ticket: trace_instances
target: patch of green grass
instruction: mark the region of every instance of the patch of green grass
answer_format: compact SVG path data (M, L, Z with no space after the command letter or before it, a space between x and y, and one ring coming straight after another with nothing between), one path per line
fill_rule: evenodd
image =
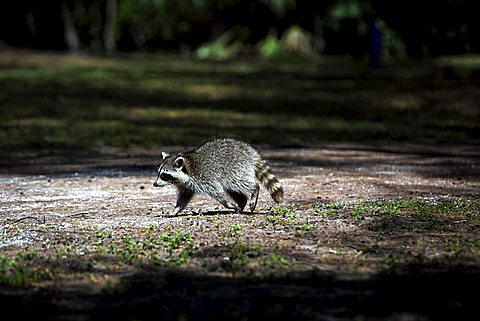
M295 216L295 212L296 210L294 207L290 206L281 206L274 209L273 208L272 215L273 215L285 217L291 217Z
M314 208L316 214L322 216L323 218L327 218L338 214L348 209L349 205L344 203L340 203L335 202L331 203L323 204L321 206L317 207Z
M147 59L117 59L113 58L54 56L32 54L21 62L0 52L0 149L40 148L86 148L98 146L142 146L148 148L169 145L189 145L196 144L214 135L230 134L243 135L254 142L288 145L317 144L322 141L395 141L437 139L452 141L478 139L476 117L479 111L468 107L475 96L447 82L442 84L447 96L432 100L441 102L426 109L420 108L429 97L438 95L437 91L425 88L423 79L408 78L408 86L386 84L383 79L362 79L354 64L342 60L315 65L298 62L273 64L255 61L235 61L221 64L193 61L169 57L151 57ZM354 76L348 80L357 90L345 91L345 75Z
M298 220L297 220L295 212L297 210L293 207L289 206L281 206L279 207L274 209L271 213L271 214L266 217L267 222L272 223L273 227L277 226L281 226L285 227L292 226L298 224Z
M119 257L121 265L130 264L140 265L145 263L178 265L182 265L187 262L194 249L194 243L193 238L190 233L185 233L181 231L165 232L159 237L146 235L142 237L124 236L119 240L112 236L112 233L108 231L98 231L95 236L96 251L98 255L112 254ZM144 229L152 235L158 227L151 226Z
M228 227L227 231L222 234L226 237L234 237L238 236L239 230L240 232L243 228L243 225L241 224L235 224Z
M362 218L367 215L374 215L375 218L379 218L386 221L393 219L404 211L416 206L420 202L416 201L390 200L388 201L369 201L357 204L353 208L350 214L352 218Z
M249 263L251 259L259 257L263 253L263 249L258 245L248 243L242 240L237 240L234 242L226 245L227 251L225 256L221 260L221 267L227 271L233 271L242 269L246 267Z
M254 267L259 265L277 271L287 271L291 265L291 262L285 257L278 253L278 247L276 246L272 249L265 248L258 244L253 244L241 239L238 239L233 242L226 245L226 253L222 256L220 266L225 270L230 272L241 271L248 267Z
M381 230L390 228L397 229L410 229L440 230L444 231L454 228L454 224L460 224L465 223L472 230L480 229L480 202L476 200L456 199L446 199L437 201L419 200L396 200L374 201L367 201L356 204L338 204L334 203L315 208L316 213L326 217L334 215L345 215L356 220L369 219L369 225L376 230Z
M389 256L381 257L380 260L375 263L376 268L380 271L389 273L390 272L394 272L402 268L404 262L401 258L391 255L387 255Z
M363 203L359 204L351 211L350 216L353 218L361 218L368 214L374 210L373 204L369 203Z
M465 254L480 253L480 237L473 240L463 240L459 237L455 237L451 236L453 237L448 237L444 239L444 249L449 253L455 256L459 256Z
M463 252L465 248L460 239L453 237L449 237L444 240L444 246L446 251L454 254L455 255L459 255Z
M97 265L102 266L106 265L118 268L122 268L128 265L139 266L153 264L172 266L181 266L189 261L195 247L194 240L190 233L179 230L175 231L165 232L158 236L158 227L147 227L144 235L128 235L118 236L109 230L102 230L97 232L88 239L90 245L94 246L95 250L81 248L67 240L64 244L59 244L49 252L38 254L34 251L23 251L10 256L0 255L0 284L11 286L29 286L35 283L52 280L61 275L72 275L72 265L80 278L82 275L92 282L98 282L98 275L92 272L92 268Z
M166 259L166 263L172 263L176 265L182 265L187 262L194 249L194 244L193 239L190 233L184 233L179 231L175 231L171 233L162 233L163 246L167 251L168 255Z
M373 244L368 244L364 246L361 250L363 253L367 253L374 254L379 252L380 248L381 247L377 244L379 243L371 243Z
M279 270L286 270L290 265L290 261L286 258L283 256L276 253L271 253L270 255L265 258L262 259L261 262L262 265L272 269Z
M314 231L318 229L318 225L313 223L304 223L299 225L295 228L299 231L307 232Z
M52 270L46 266L36 264L37 255L33 252L26 252L22 253L18 253L12 257L0 255L0 284L18 287L28 286L36 282L44 281L53 279Z

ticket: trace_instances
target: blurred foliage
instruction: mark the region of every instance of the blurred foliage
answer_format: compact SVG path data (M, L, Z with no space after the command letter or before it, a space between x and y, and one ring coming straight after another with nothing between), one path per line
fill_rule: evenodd
M256 49L262 57L269 58L275 58L282 57L286 55L285 49L281 42L276 36L271 34L262 40L256 45Z
M196 51L196 57L200 59L225 60L234 57L235 54L238 53L242 46L242 43L237 41L229 45L222 44L221 42L214 41L212 42L206 43L200 46Z
M206 59L223 60L231 58L239 52L242 48L246 40L249 36L251 31L247 28L239 26L236 26L224 32L216 39L210 42L205 43L200 46L196 51L196 57L202 59Z
M351 19L355 19L362 20L366 13L371 13L371 2L362 2L355 0L337 0L332 6L326 13L326 19L327 25L337 31L341 28L340 22L344 20ZM365 33L367 26L362 27L357 31L360 33Z
M272 10L276 15L280 17L284 17L287 11L295 9L296 4L297 0L261 0L264 4Z
M154 39L160 37L167 41L171 41L180 33L186 33L191 31L195 23L208 18L212 15L208 10L207 5L207 1L201 0L121 0L119 3L117 23L117 38L128 37L133 39L136 46L140 47L144 46Z
M130 51L156 49L180 51L214 59L226 59L241 54L255 54L255 47L265 57L289 54L292 50L280 53L273 37L277 36L288 47L295 43L295 51L310 51L305 40L299 40L309 33L314 40L316 53L350 55L362 59L370 53L370 27L373 20L378 21L384 43L383 60L400 60L403 56L417 57L434 56L443 54L480 52L480 43L474 40L480 38L480 30L475 12L475 0L452 1L441 0L434 3L409 0L402 1L358 0L325 0L319 1L273 0L236 1L230 0L108 0L116 3L116 15L108 15L107 0L68 0L37 2L20 0L15 2L5 1L0 4L0 40L10 44L45 49L58 49L68 47L65 41L66 23L61 13L61 4L67 3L83 50L105 51L105 30L110 30L107 15L114 20L117 48L121 51ZM248 31L248 37L240 37L227 44L216 41L220 36L237 27ZM448 15L448 19L438 18ZM433 7L436 13L432 16Z
M280 39L273 35L273 33L258 42L255 47L260 56L266 58L275 58L291 56L306 58L307 57L313 57L314 53L312 45L312 35L298 25L293 25L286 30ZM226 31L213 41L201 45L196 51L196 57L202 59L224 60L229 59L240 53L244 47L246 41L250 35L251 31L249 28L238 26Z
M305 57L309 57L313 55L314 51L312 45L312 38L311 34L302 28L298 25L293 25L288 29L286 30L282 37L282 43L288 52L300 56Z
M404 61L408 58L408 54L406 46L400 35L395 31L390 28L385 21L379 19L374 23L376 23L381 32L382 37L381 60L383 64L395 62Z

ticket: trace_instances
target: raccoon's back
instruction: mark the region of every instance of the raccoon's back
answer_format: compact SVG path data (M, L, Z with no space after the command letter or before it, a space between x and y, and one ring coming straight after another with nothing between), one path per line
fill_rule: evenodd
M257 150L249 144L236 138L216 138L202 144L192 152L191 157L192 163L190 168L191 172L190 175L198 181L217 181L223 183L240 183L246 180L250 181L255 178L255 171L257 162L261 159Z

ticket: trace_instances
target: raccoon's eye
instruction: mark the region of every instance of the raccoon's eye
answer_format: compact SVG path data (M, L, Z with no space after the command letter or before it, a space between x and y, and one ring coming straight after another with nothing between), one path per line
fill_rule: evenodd
M179 157L175 160L174 164L176 168L181 168L184 164L184 159L183 157Z

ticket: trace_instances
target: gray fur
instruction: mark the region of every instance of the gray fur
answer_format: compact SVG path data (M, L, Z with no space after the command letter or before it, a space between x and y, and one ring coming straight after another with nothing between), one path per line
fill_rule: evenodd
M242 212L249 198L249 206L252 212L255 210L259 192L259 181L265 186L274 200L279 203L283 197L283 190L279 181L272 173L265 161L264 162L256 149L248 143L238 138L227 137L212 139L192 150L171 155L162 152L163 164L159 167L157 179L153 185L161 186L157 181L162 180L173 184L177 189L177 203L171 215L175 216L186 207L195 194L202 194L211 196L227 208L233 209L237 212Z

